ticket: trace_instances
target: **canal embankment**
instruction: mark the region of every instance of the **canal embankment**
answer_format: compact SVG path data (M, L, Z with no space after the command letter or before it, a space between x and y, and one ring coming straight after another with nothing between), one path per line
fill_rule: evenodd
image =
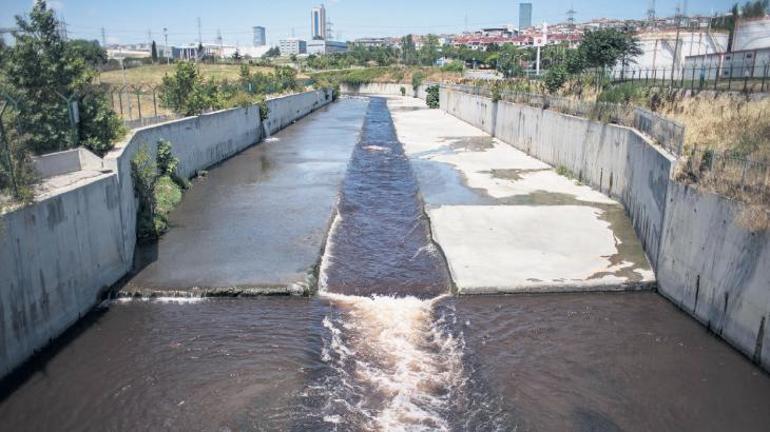
M466 93L445 87L440 90L440 109L555 167L564 166L579 179L622 203L655 271L658 291L767 370L770 366L770 332L766 331L770 301L770 233L744 227L739 221L743 206L734 200L675 181L671 177L676 158L634 129L580 118L556 112Z
M261 123L258 106L231 109L173 121L136 130L95 166L89 162L88 171L94 175L82 176L82 170L60 174L46 183L60 185L29 205L3 214L0 220L0 344L0 375L4 375L67 328L97 304L104 292L123 278L133 268L136 243L136 215L137 203L131 171L131 158L144 146L154 159L158 140L162 138L172 142L174 155L179 159L178 175L188 178L260 141L267 132L272 133L332 101L331 91L314 91L267 101L270 114L265 123Z

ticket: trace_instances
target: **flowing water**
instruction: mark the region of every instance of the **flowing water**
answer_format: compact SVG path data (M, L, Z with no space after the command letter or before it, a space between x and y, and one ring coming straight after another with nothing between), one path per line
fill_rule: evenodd
M322 356L330 368L329 373L310 387L312 396L321 407L324 421L357 429L400 430L449 430L451 414L463 397L466 385L462 361L463 340L445 329L447 316L436 316L434 304L450 291L450 277L445 261L431 238L429 221L425 215L415 176L398 140L384 99L375 98L370 101L359 142L354 151L342 188L339 203L320 268L320 295L335 305L334 311L324 318L323 325L327 331Z
M80 321L61 339L0 385L0 431L75 430L100 431L157 430L192 431L412 431L431 430L470 431L765 430L770 422L770 378L655 293L530 295L456 298L450 295L451 283L443 256L433 243L413 173L396 138L384 100L372 98L348 168L320 267L320 294L310 298L244 298L120 300ZM266 157L293 149L264 147ZM253 218L246 211L233 231Z

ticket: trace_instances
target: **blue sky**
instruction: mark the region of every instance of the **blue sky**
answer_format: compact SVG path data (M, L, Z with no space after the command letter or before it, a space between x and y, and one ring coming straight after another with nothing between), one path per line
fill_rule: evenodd
M268 42L273 43L286 36L308 37L310 8L320 3L320 0L123 0L119 1L99 0L57 0L48 2L64 17L72 36L93 39L101 39L101 27L105 27L109 43L125 43L147 41L149 29L154 39L162 41L162 27L168 27L170 44L197 41L197 17L201 17L203 40L213 42L220 28L225 43L246 45L250 43L252 25L266 26ZM518 2L495 0L335 0L325 2L328 18L344 40L367 36L394 36L410 33L446 33L464 31L467 18L468 29L518 22ZM569 2L554 0L530 0L533 4L533 22L562 22L571 3L577 12L576 19L583 22L596 17L622 18L642 18L650 4L649 0L576 0ZM14 15L26 13L31 7L33 0L0 0L0 28L14 24ZM728 9L734 1L718 0L688 0L688 12L707 14ZM673 15L678 0L656 0L658 15Z

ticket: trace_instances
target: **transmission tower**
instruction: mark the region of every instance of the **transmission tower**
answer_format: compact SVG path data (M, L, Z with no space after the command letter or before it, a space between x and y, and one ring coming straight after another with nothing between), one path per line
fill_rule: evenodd
M648 21L649 21L649 25L654 28L656 25L656 17L655 4L655 0L651 0L650 6L647 11Z
M330 20L326 20L326 32L324 36L326 40L333 40L333 24Z
M577 12L575 11L573 6L571 5L570 9L567 12L567 21L568 27L570 31L574 31L576 26L576 23L575 16Z

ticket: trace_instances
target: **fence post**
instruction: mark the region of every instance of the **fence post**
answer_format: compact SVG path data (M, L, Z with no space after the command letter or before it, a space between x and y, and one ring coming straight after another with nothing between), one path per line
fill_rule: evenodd
M681 88L685 87L684 86L685 69L684 65L681 70L680 87Z
M764 92L765 90L765 84L768 73L768 70L770 66L770 63L766 63L764 69L764 70L762 78L761 91Z
M158 116L157 111L156 92L156 87L152 87L153 104L154 112L154 116L156 117Z
M691 93L695 92L694 91L695 72L695 65L692 66L691 83Z
M138 115L140 123L141 125L142 123L142 119L141 104L141 100L140 96L141 92L141 88L138 87L136 90L137 103Z
M744 77L744 83L743 92L747 92L748 90L748 76L746 72L746 68L745 63L742 69Z
M730 68L730 69L728 81L728 90L731 90L731 86L733 77L733 65L731 61Z

